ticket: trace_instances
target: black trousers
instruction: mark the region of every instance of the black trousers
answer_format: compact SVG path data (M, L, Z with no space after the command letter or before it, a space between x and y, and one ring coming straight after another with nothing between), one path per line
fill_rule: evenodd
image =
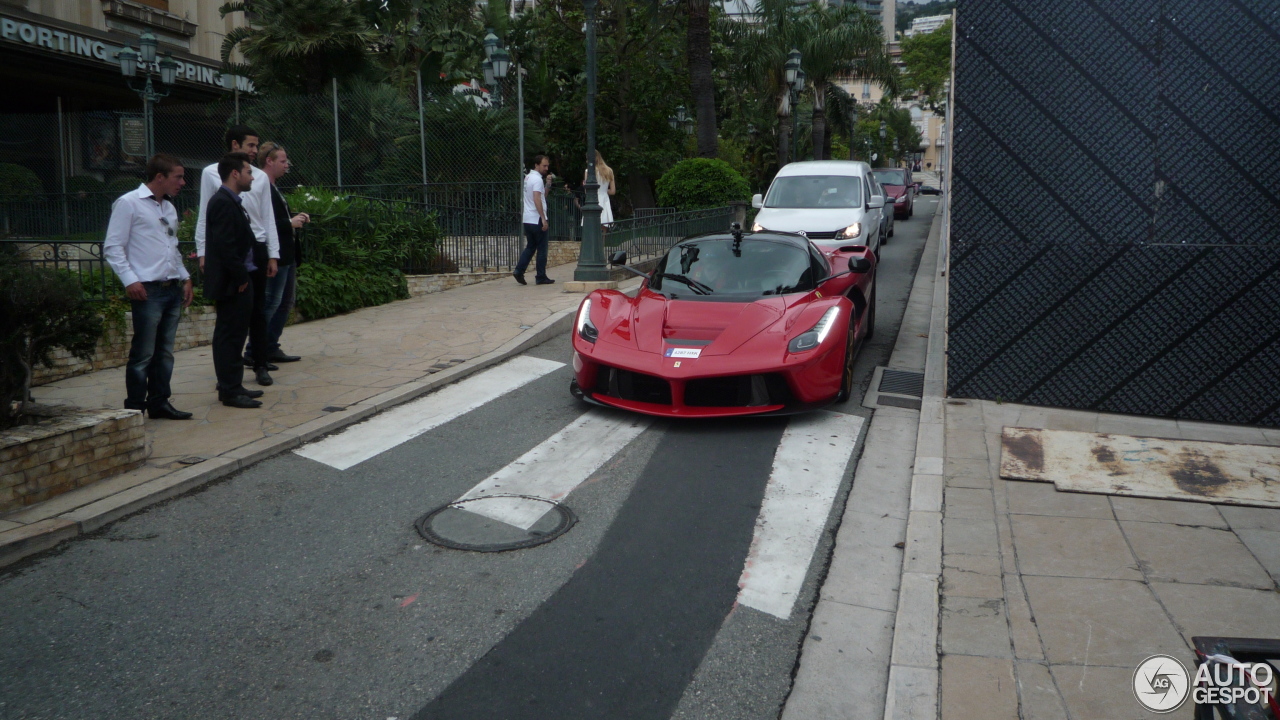
M248 288L232 297L219 299L216 303L216 319L212 343L212 352L217 380L217 388L220 400L235 394L243 387L244 369L242 355L251 320L255 281L251 279Z
M240 350L245 353L245 359L251 361L255 370L265 368L268 362L269 344L267 340L268 320L266 313L266 288L268 279L266 273L266 261L258 265L258 269L251 272L252 308L249 326L248 330L252 356L248 355L243 345Z

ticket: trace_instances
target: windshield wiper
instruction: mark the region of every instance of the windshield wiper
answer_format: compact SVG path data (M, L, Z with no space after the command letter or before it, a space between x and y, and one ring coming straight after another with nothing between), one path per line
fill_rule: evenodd
M704 284L690 278L684 275L667 273L660 273L658 277L674 280L685 284L695 291L695 293L705 295L715 293L714 289Z

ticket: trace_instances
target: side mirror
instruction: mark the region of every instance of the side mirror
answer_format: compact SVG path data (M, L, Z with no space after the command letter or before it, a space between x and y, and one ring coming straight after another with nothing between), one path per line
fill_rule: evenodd
M884 208L885 200L883 196L872 195L868 202L868 209Z
M627 261L627 253L621 250L612 254L609 259L610 265L626 265Z
M866 257L850 257L848 265L850 273L864 273L869 272L872 268L872 263L870 259Z
M752 207L758 209L763 208L763 195L758 193L753 195L752 200Z

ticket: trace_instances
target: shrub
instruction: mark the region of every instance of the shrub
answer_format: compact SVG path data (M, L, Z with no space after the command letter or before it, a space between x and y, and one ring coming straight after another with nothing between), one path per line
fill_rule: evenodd
M23 166L10 163L0 163L0 195L33 195L42 193L44 189L39 177L31 170Z
M425 270L436 266L437 245L440 233L433 213L421 213L409 203L340 195L314 188L300 187L289 196L291 211L309 213L311 220L305 228L303 255L306 261L334 267L350 267L385 270Z
M12 426L20 421L28 395L33 371L37 364L51 367L53 350L60 347L85 360L92 357L103 328L103 321L94 305L83 296L77 279L66 274L40 268L29 268L0 259L0 427Z
M658 201L663 206L686 210L723 206L732 201L744 201L750 198L750 188L744 177L723 160L700 158L682 160L666 172L657 182Z
M97 193L102 192L107 188L103 182L92 176L77 175L66 178L66 188L68 193Z
M397 270L384 268L337 267L308 262L300 266L297 290L297 309L306 319L317 319L351 311L363 307L378 305L409 297L407 283L403 274Z

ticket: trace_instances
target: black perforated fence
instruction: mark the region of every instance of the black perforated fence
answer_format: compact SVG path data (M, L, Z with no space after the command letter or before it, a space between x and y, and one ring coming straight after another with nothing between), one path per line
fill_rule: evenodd
M957 15L948 388L950 395L1189 419L1280 426L1280 2L1273 0L1053 0L961 0Z

